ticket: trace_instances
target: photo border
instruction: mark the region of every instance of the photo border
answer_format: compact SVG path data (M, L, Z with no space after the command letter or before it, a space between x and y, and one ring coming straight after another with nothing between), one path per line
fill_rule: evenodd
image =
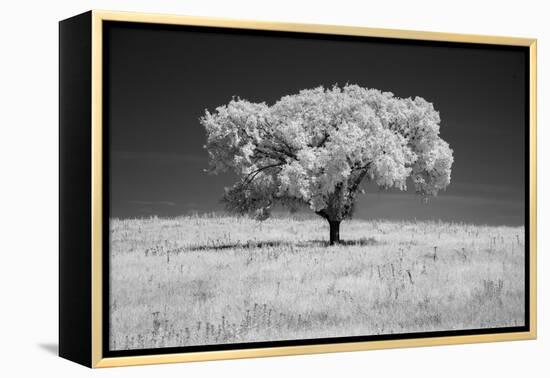
M92 296L92 367L106 367L260 357L425 346L536 339L536 93L536 39L428 32L327 25L283 23L153 14L101 11L93 10L92 15L92 158L92 254L91 258ZM105 95L103 90L104 82L103 27L107 21L209 27L234 29L382 38L414 41L448 42L481 45L519 46L528 48L528 64L526 86L528 106L526 116L529 127L529 136L526 140L528 158L526 162L530 178L525 183L529 190L528 205L525 209L529 223L525 224L527 256L525 269L526 275L526 325L522 327L496 328L387 335L364 336L301 340L258 342L248 343L119 351L109 351L107 343L109 330L106 323L108 310L108 292L103 293L108 284L108 256L102 252L108 251L109 243L105 216L109 214L108 199L105 193L109 193L109 180L104 176L108 159L107 133L103 133Z

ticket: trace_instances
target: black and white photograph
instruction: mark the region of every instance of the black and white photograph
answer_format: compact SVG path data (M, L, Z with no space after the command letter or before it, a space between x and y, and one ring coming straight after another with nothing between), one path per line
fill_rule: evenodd
M521 47L183 26L109 22L104 26L104 130L108 195L107 227L108 251L108 351L117 352L193 347L284 345L406 337L520 331L528 327L527 250L529 150L528 50Z
M44 1L3 2L1 79L3 96L1 116L2 194L2 331L0 377L24 377L108 377L349 378L359 375L407 378L546 377L550 338L544 295L549 292L550 204L549 136L550 30L543 2L400 0L384 1L254 0Z

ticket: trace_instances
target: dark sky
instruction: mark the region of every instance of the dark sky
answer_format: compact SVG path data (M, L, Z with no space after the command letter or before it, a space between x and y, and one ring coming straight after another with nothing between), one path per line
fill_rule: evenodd
M420 96L433 103L441 117L441 137L451 145L455 159L450 187L426 205L415 195L411 184L408 192L381 192L369 184L370 193L359 198L356 214L357 218L414 219L440 219L459 222L518 225L524 223L525 197L525 117L526 53L518 48L477 48L470 45L426 44L358 39L337 40L329 36L316 36L222 31L171 27L146 27L142 25L115 23L106 28L106 126L110 137L111 217L172 216L190 213L221 210L220 200L224 186L230 186L236 178L231 174L211 176L203 172L209 161L204 148L205 134L198 120L206 108L212 110L237 96L251 101L273 103L284 95L296 93L301 89L348 83L392 92L399 97Z

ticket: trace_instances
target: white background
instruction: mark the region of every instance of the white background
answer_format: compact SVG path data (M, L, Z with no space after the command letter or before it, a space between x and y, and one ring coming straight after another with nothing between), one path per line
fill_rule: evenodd
M42 375L59 377L100 376L164 376L168 377L197 376L279 377L283 376L347 376L460 377L493 376L498 377L549 376L550 346L546 300L550 276L548 256L550 222L548 194L550 189L547 163L550 158L549 135L547 127L550 84L546 68L550 65L548 11L544 9L544 1L406 1L329 1L272 0L268 1L214 0L151 1L6 1L1 4L0 37L0 190L0 250L2 254L0 262L0 375L5 377ZM57 332L58 158L58 21L91 8L312 23L320 23L481 34L535 37L539 39L539 120L538 124L539 234L539 340L530 341L347 353L111 369L92 371L56 357Z

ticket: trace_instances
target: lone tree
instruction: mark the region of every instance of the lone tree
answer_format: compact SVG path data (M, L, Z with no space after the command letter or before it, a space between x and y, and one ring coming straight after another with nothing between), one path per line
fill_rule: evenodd
M285 96L271 106L234 98L226 105L218 107L213 114L207 110L200 120L207 133L207 148L210 158L210 173L217 173L231 169L240 177L239 181L230 188L225 189L224 201L228 210L242 214L248 213L264 219L268 217L273 206L280 204L292 210L303 204L328 221L330 228L330 244L339 243L339 223L352 215L357 194L362 180L370 180L380 187L405 189L409 177L418 192L425 196L434 196L449 185L453 155L448 143L439 137L439 114L431 103L420 97L401 99L388 92L351 85L340 87L335 85L331 88L318 87L301 91L297 94Z

